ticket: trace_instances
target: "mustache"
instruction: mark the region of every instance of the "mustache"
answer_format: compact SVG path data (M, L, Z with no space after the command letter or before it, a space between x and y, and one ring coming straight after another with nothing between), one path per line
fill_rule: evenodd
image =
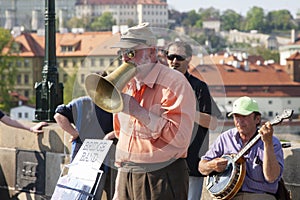
M169 67L173 69L180 67L181 66L177 64L173 64Z

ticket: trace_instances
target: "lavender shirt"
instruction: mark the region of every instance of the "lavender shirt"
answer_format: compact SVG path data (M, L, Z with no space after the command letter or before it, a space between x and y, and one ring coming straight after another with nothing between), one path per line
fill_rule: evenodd
M273 142L275 154L280 166L280 175L277 180L273 183L269 183L265 180L262 167L264 146L262 141L260 140L250 148L249 152L244 155L244 157L246 160L246 174L244 182L242 186L241 190L245 192L262 193L270 193L275 194L277 190L279 180L283 172L284 164L283 152L280 141L275 137L273 135ZM210 148L206 153L201 159L206 160L211 160L215 158L220 157L225 154L237 153L241 150L243 146L242 141L240 137L236 128L233 128L219 135Z

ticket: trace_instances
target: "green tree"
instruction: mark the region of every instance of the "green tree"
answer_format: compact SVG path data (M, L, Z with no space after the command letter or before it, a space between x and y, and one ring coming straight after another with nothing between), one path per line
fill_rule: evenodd
M79 18L74 17L72 18L71 19L67 21L66 26L67 24L67 28L71 29L72 28L82 28L89 29L89 26L91 22L91 19L89 17Z
M193 11L189 11L183 19L182 21L182 25L186 26L190 26L192 27L196 25L197 21L201 19L201 17L198 13L197 14L195 10L191 10Z
M9 94L13 89L14 84L16 76L16 71L17 73L16 67L17 66L13 64L16 62L16 57L12 56L10 51L9 50L15 49L15 45L16 46L10 33L9 30L6 30L0 27L0 72L1 76L0 85L0 94L1 96L0 103L1 101L0 108L1 109L8 112L10 109L12 105L11 104L11 97Z
M243 21L243 17L241 15L230 9L229 9L225 11L224 12L221 17L221 29L224 30L228 31L234 29L240 30L241 24L242 19Z
M112 29L112 26L116 24L116 22L113 18L113 17L112 13L108 12L104 12L100 17L94 19L94 20L91 24L91 30L96 31L108 31Z
M264 30L265 25L265 21L264 10L262 8L254 6L254 7L249 10L246 15L246 21L245 25L244 30L248 31L253 30L257 30L261 32L265 31Z
M278 51L270 50L264 47L260 46L259 47L251 48L250 48L248 52L250 53L248 54L254 55L258 55L262 56L264 60L273 60L277 63L281 62L280 61L280 56Z
M266 18L268 22L269 28L273 30L291 30L289 29L295 28L295 26L292 21L293 19L293 18L291 14L288 10L279 10L275 11L272 11L267 14Z
M126 25L127 23L128 27L131 27L137 25L135 24L133 19L128 19Z
M220 12L219 10L212 7L205 9L199 9L199 10L198 14L199 13L202 20L204 20L219 19L220 17Z
M64 84L64 103L66 103L70 102L73 98L73 91L75 87L74 88L74 84L76 80L77 69L71 76L68 76L67 80Z

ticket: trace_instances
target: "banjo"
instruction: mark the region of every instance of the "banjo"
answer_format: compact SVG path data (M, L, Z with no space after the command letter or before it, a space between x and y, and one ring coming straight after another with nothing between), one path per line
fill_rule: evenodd
M212 172L211 174L207 176L206 183L206 187L209 192L213 196L218 199L230 199L235 196L241 187L243 183L246 173L246 165L244 161L243 155L260 139L261 135L257 134L253 139L247 143L247 145L242 148L237 154L228 155L224 155L221 157L228 160L227 166L225 170L220 173L216 172ZM270 122L272 126L279 124L282 120L287 119L291 117L293 113L293 109L285 109L281 115L278 115L272 120Z

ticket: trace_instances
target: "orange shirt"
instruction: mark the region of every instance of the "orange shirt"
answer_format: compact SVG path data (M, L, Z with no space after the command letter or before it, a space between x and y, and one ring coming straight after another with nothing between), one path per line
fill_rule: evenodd
M114 114L114 127L116 135L119 139L116 151L116 164L126 161L141 163L152 163L168 161L173 158L185 158L187 154L187 150L190 143L194 121L196 107L195 96L191 87L184 75L161 64L157 63L150 72L144 79L139 81L146 86L141 98L140 105L155 115L150 115L151 122L146 126L133 117L122 112ZM122 91L132 96L137 87L136 80L132 79Z

